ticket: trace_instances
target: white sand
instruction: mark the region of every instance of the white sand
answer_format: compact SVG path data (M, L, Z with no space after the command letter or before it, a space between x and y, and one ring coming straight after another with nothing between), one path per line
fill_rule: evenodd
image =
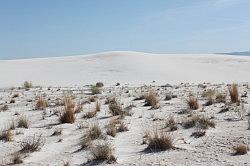
M35 85L50 86L66 86L90 84L100 81L104 82L106 85L115 84L116 82L134 84L149 83L154 80L159 84L171 83L190 82L198 83L206 81L207 82L241 82L250 81L250 57L224 55L206 54L175 54L170 54L164 55L133 52L109 52L94 55L52 58L37 59L15 60L0 60L0 74L1 76L0 87L19 86L25 81L32 81Z

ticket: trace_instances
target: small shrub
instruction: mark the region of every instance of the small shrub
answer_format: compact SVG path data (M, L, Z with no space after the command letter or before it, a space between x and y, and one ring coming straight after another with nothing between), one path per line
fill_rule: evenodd
M90 146L91 145L91 141L92 141L90 137L86 136L84 136L81 140L81 148L84 149Z
M41 135L37 137L35 135L32 137L30 137L26 139L23 142L22 140L21 147L21 152L27 153L30 152L38 151L43 145L44 143L42 139Z
M122 107L120 103L115 99L114 99L110 101L109 104L109 112L113 115L111 116L115 116L119 115L123 116L127 113L126 112L122 110Z
M17 127L20 128L29 128L29 122L26 116L20 116L18 119Z
M88 131L87 136L88 137L92 140L98 139L101 135L102 134L101 129L97 123L95 124L91 126L90 126Z
M227 95L226 94L218 93L215 98L215 101L218 103L226 103L226 99Z
M234 153L234 155L242 155L247 154L248 150L249 152L249 147L247 145L241 144L242 145L237 145L233 147Z
M192 116L188 118L182 122L182 126L186 129L191 128L195 126L196 126L197 123L199 119L197 115L192 115Z
M239 103L239 95L238 88L237 84L232 84L230 88L229 86L229 90L230 98L232 103Z
M215 125L214 121L213 121L207 117L203 116L201 117L199 117L197 126L202 129L208 129L210 127L214 128L215 126Z
M27 90L31 89L33 86L32 82L25 81L23 84L23 88Z
M71 96L66 95L65 97L64 95L63 102L62 104L64 104L62 105L68 108L69 109L70 109L74 110L75 106L75 102L73 100Z
M92 85L90 89L92 95L99 94L101 94L101 89L98 87L94 85Z
M116 161L116 159L113 154L113 148L109 145L111 144L105 143L104 144L100 144L95 146L90 149L90 151L93 157L93 160L105 161L109 161L107 162L111 163Z
M190 95L188 99L186 99L186 101L190 109L195 110L199 108L199 106L198 99L195 97Z
M174 131L178 129L176 122L173 116L171 116L167 119L166 123L166 127L167 127L171 130L169 131Z
M34 108L38 109L42 109L42 110L46 108L47 106L48 108L48 102L40 95L37 100L36 105L36 107Z
M108 125L107 130L107 135L111 135L109 136L115 137L117 133L117 129L115 125Z
M151 107L155 109L159 108L159 102L156 96L156 94L154 90L150 90L146 96L145 99L145 103L146 101L145 106L153 106Z
M147 141L148 147L147 146L146 150L157 151L162 151L172 149L174 148L173 141L172 137L162 132L160 133L157 132L159 131L156 131L152 134L149 133L147 137Z
M11 130L2 130L4 131L0 132L0 140L6 141L6 142L14 140L13 139L13 137L14 135Z
M119 131L117 132L123 132L128 131L128 127L126 123L125 122L121 122L119 125L117 130Z

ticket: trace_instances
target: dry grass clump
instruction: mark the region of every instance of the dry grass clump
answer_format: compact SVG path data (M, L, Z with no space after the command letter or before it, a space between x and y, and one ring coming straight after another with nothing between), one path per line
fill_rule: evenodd
M0 132L0 140L6 141L6 142L14 140L13 139L13 137L14 135L11 130L7 129L9 130L4 130Z
M198 122L199 118L197 115L190 115L192 116L186 119L182 122L182 126L186 129L191 128L195 126L196 126L197 122Z
M88 147L90 147L91 143L92 144L91 140L92 142L91 138L85 135L81 140L80 144L82 149L84 149Z
M121 122L118 126L117 131L119 132L123 132L128 131L128 127L126 123L125 122Z
M216 93L215 100L217 103L226 103L227 94L226 96L226 94L218 93L217 95Z
M174 117L172 116L170 116L167 120L165 124L167 125L165 126L171 130L169 131L174 131L178 129L177 124Z
M113 115L111 116L116 116L118 115L123 116L127 115L125 111L122 110L122 106L121 106L120 102L119 102L115 99L113 99L109 101L109 112Z
M115 137L117 133L117 129L115 125L114 125L111 124L107 126L107 132L106 130L107 135L111 135L109 136Z
M229 91L230 97L232 103L239 103L240 100L239 99L238 85L234 83L234 84L231 85L231 87L229 87Z
M23 88L27 90L28 90L33 87L33 86L32 82L25 81L23 84Z
M199 107L198 99L195 97L191 95L190 95L188 99L186 99L186 101L188 105L189 108L193 110L197 110Z
M71 96L67 95L65 95L63 99L63 104L62 102L63 106L65 106L69 108L74 109L75 107L75 102L73 100Z
M33 137L30 137L26 139L23 141L22 141L21 145L21 149L20 151L25 153L37 151L43 146L44 142L41 136L41 135L37 137L37 136L34 135Z
M92 85L90 88L91 94L93 95L97 94L101 94L101 90L100 87L96 86L97 85Z
M18 118L17 127L20 128L29 128L29 122L26 116L21 116Z
M74 123L76 118L75 117L75 112L74 107L75 109L75 104L70 97L65 97L64 100L64 107L61 113L60 112L60 116L59 119L61 123L72 123L70 124Z
M186 129L191 128L196 126L201 129L208 129L210 127L214 128L215 126L214 120L213 122L210 118L209 118L205 116L191 115L192 116L186 119L182 122L182 126Z
M215 126L215 122L213 121L209 118L205 116L201 116L203 117L199 117L197 126L202 129L208 129L210 127L214 128Z
M46 108L47 106L48 108L48 102L44 99L42 95L40 95L37 100L35 108L38 109L42 109L42 110Z
M98 139L102 134L100 126L99 127L98 123L96 123L90 126L86 135L86 137L90 138L92 140Z
M152 133L148 133L146 136L146 141L148 145L146 149L146 150L155 151L162 151L172 149L174 148L173 141L172 137L171 136L167 134L162 132L160 134L157 130Z
M93 160L104 161L108 161L108 163L116 162L116 159L113 154L113 148L109 145L111 144L105 143L100 144L96 145L90 149L90 151L93 157Z
M145 97L145 103L146 101L145 106L150 106L155 109L159 108L159 100L157 99L155 91L151 89L151 91L150 89L148 93Z
M248 146L249 145L240 144L242 145L237 145L233 147L234 153L234 155L241 155L248 154L246 153L250 150Z
M120 119L112 119L107 126L107 135L109 135L113 137L115 137L117 133L117 132L121 132L128 131L128 128L126 123L121 121Z

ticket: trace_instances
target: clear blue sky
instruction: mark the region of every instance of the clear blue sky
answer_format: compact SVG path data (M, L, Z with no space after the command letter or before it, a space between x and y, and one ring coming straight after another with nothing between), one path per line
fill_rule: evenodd
M250 50L250 0L0 0L0 59L59 56L121 50L138 51L160 53L204 53L219 52L242 51Z

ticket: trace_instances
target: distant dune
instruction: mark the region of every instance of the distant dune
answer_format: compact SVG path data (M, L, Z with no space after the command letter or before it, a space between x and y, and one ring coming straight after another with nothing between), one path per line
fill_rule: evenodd
M250 57L244 56L235 56L215 54L154 54L135 52L107 52L104 53L80 56L49 58L30 59L18 60L0 60L0 74L1 76L0 87L20 86L25 80L32 81L35 85L52 86L69 86L91 84L100 81L107 85L115 84L116 82L134 84L138 84L149 83L155 80L157 84L176 83L185 82L196 83L205 82L239 82L250 81Z

